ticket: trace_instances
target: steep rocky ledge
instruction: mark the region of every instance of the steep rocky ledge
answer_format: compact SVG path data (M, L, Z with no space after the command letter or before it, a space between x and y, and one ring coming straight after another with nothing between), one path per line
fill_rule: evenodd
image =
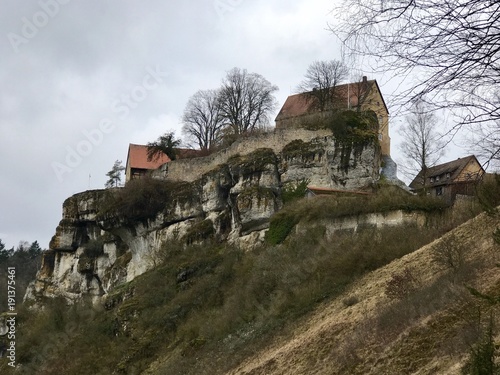
M198 179L190 182L172 181L164 180L151 180L166 185L171 184L160 209L151 217L134 216L134 212L121 212L113 210L113 200L123 189L86 191L68 198L63 205L63 217L50 244L50 249L44 253L42 266L35 281L29 286L25 299L38 300L42 297L63 296L69 300L76 300L86 296L97 300L118 285L131 280L154 266L160 248L175 240L188 244L210 237L248 248L263 240L270 216L282 207L281 189L302 179L307 179L311 185L341 189L358 189L368 186L378 179L380 166L379 147L367 144L349 148L347 153L336 145L335 138L322 136L307 142L295 140L286 145L277 153L267 148L258 149L245 155L234 155Z

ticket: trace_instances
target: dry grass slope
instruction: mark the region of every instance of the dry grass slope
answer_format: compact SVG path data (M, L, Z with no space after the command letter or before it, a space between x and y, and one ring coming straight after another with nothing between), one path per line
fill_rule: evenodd
M300 325L286 337L277 338L273 343L242 363L227 374L267 375L276 374L420 374L460 374L471 347L477 340L487 312L492 311L495 319L499 321L498 306L491 306L471 294L465 286L473 287L483 292L497 295L500 288L500 246L491 236L500 223L500 217L483 214L463 224L436 241L383 267L372 272L359 280L340 297L318 309L302 320ZM406 269L410 270L418 285L412 293L402 299L391 299L385 293L389 280ZM435 255L448 243L458 239L463 249L463 260L457 268L449 267Z

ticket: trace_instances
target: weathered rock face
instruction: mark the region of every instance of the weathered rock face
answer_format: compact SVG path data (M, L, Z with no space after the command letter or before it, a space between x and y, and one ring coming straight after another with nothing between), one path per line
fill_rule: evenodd
M281 168L282 172L281 179L283 184L304 179L308 180L310 186L346 190L353 190L369 186L379 178L380 154L377 146L372 144L346 145L338 144L333 137L323 137L307 142L297 140L286 145L281 153Z
M233 155L216 168L202 175L195 181L182 183L166 180L149 180L162 189L149 189L149 193L135 191L136 202L130 202L134 192L128 187L124 189L87 191L68 198L63 205L63 217L50 244L50 250L44 254L42 266L35 281L28 289L26 298L35 300L43 296L51 297L61 295L72 301L88 295L97 300L119 284L129 281L153 267L158 261L158 251L173 242L187 244L211 238L221 241L228 241L241 246L250 247L263 240L265 231L269 226L269 217L282 207L281 190L283 185L307 179L311 185L344 189L362 188L377 179L380 164L378 147L366 145L348 150L348 154L338 148L333 138L323 136L310 142L294 141L277 154L271 149L258 149L246 155ZM155 198L156 202L154 214L145 215L144 206L151 205Z

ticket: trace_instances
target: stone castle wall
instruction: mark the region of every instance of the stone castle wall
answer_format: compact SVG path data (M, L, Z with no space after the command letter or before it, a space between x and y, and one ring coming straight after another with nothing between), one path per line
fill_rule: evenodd
M230 147L208 156L195 158L175 160L164 165L154 172L153 176L159 178L165 178L172 180L194 181L200 178L200 176L214 169L218 166L227 162L230 157L237 155L242 155L250 153L260 148L270 148L276 153L281 152L284 147L294 140L300 139L307 142L319 137L326 137L332 135L330 130L326 129L317 130L313 131L301 128L303 129L276 129L271 132L256 134L249 137L244 137L231 145Z

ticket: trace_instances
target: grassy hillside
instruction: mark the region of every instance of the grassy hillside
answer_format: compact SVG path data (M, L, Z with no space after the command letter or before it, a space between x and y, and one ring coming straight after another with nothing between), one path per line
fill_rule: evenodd
M370 228L354 233L344 233L330 239L324 237L324 227L314 224L337 213L349 214L349 208L362 207L365 212L387 206L394 208L394 194L386 191L369 198L329 198L295 201L281 212L296 221L304 220L309 226L307 233L297 235L290 231L278 243L274 241L248 253L223 243L205 242L186 247L173 243L166 244L156 253L158 267L111 292L102 308L92 307L84 303L67 308L61 300L47 300L42 312L23 308L18 314L17 373L36 374L199 374L243 373L252 374L371 373L384 374L407 373L428 366L441 366L441 358L450 357L449 364L464 362L470 346L480 341L485 316L495 309L463 287L467 285L481 292L495 294L498 245L491 235L500 224L497 216L482 216L449 233L457 223L476 213L477 205L467 206L461 213L448 211L434 203L401 197L397 207L409 209L428 209L430 219L424 228L413 225L375 230ZM0 373L9 373L8 362L0 358ZM443 353L443 344L454 343L449 352ZM436 250L440 243L456 245ZM464 340L454 339L463 332ZM432 242L447 233L440 242ZM453 310L466 314L462 318Z
M500 372L498 365L499 352L500 294L500 216L482 214L428 245L362 277L347 288L339 297L329 301L303 319L287 337L279 338L233 369L228 374L460 374L496 374Z

